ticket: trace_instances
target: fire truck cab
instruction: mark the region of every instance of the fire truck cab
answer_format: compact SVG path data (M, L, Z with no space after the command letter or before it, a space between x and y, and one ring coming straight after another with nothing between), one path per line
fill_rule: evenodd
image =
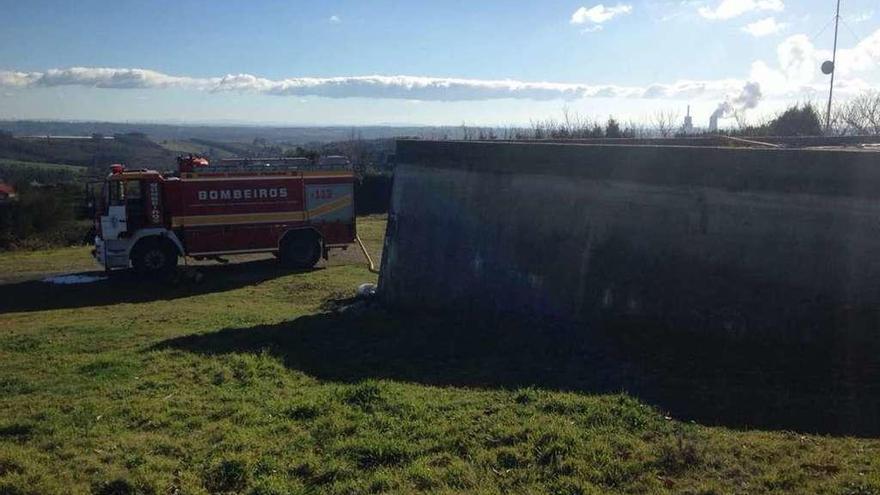
M312 267L333 248L346 248L356 237L353 197L353 174L347 160L337 157L314 164L307 159L233 160L211 167L204 158L190 156L178 160L179 170L165 174L154 170L126 170L120 165L113 165L103 184L102 197L95 216L96 231L94 257L108 270L132 268L143 275L164 273L175 269L179 256L190 256L197 259L216 258L223 255L267 252L275 254L284 265L296 268Z

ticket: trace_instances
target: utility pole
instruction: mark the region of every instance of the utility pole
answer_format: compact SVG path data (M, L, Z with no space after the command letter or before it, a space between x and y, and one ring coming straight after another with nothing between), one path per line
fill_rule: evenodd
M840 0L837 0L837 4L835 18L835 25L833 51L831 65L831 74L829 94L826 116L826 134L829 134L831 123L831 111L833 94L834 80L836 69L836 55L838 36L838 31L840 16Z

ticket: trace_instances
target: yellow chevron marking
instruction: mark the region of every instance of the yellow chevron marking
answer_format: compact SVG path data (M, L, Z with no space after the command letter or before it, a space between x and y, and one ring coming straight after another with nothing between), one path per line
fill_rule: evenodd
M172 222L172 227L193 226L226 225L257 223L273 223L296 222L302 221L306 218L301 210L297 212L283 212L240 214L206 215L200 215L173 217Z
M301 180L301 177L297 174L281 174L253 176L200 176L193 174L181 178L186 183L197 182L224 181L256 181L279 180Z
M286 172L282 171L263 171L256 175L252 174L244 175L238 175L234 172L194 173L187 173L181 174L181 178L189 182L204 181L255 180L267 180L275 178L286 179L300 179L302 178L312 180L316 179L353 178L353 172L349 171L324 171L306 172L290 171Z
M352 198L350 194L324 204L312 209L308 210L308 217L315 217L327 214L334 211L344 208L352 203Z
M353 172L349 171L315 171L311 172L303 171L302 176L307 179L327 178L354 177Z

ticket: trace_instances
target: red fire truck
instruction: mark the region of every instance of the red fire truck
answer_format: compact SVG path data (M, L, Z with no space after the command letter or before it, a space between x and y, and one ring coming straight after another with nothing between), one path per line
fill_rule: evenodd
M345 157L326 157L316 163L305 158L220 161L219 165L211 165L204 158L189 156L179 158L177 172L163 173L153 170L126 170L122 165L113 165L103 185L103 192L96 217L95 258L108 270L132 268L142 274L158 274L175 269L179 256L222 259L222 255L266 252L275 254L284 265L297 268L312 267L333 248L345 248L356 240L356 231L353 198L353 173Z

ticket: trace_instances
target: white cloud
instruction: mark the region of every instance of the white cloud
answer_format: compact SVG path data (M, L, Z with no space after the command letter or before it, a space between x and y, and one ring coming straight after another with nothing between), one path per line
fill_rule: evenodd
M750 79L760 83L764 91L778 95L787 96L810 96L820 92L826 83L825 80L819 80L819 68L821 56L806 35L798 34L787 38L777 46L777 64L775 68L762 60L754 61L751 67Z
M755 37L762 37L774 34L778 34L788 26L784 23L778 23L774 17L768 17L763 19L750 23L743 27L742 28L743 31Z
M677 19L686 20L690 20L697 17L697 8L706 5L706 0L659 0L646 3L645 7L652 19L658 22L667 22Z
M759 60L752 63L749 76L749 80L759 82L763 91L772 94L783 94L788 91L788 82L786 78L779 70L772 68L764 61Z
M609 7L605 7L602 3L589 8L582 6L573 13L570 19L571 24L579 25L588 24L599 25L608 21L619 15L629 14L632 10L632 6L628 4L619 4Z
M25 86L64 86L69 85L90 86L100 88L131 89L140 88L189 87L199 89L206 89L212 85L213 81L209 79L173 76L150 70L134 68L96 68L74 67L65 69L51 69L45 72L19 73L17 77L26 81ZM4 78L4 74L0 71L0 83Z
M35 78L40 77L34 73L30 73L9 71L0 71L0 87L23 87L32 84Z
M76 86L112 89L159 89L174 88L214 92L230 92L285 96L314 96L330 98L360 97L433 101L468 101L507 98L538 100L568 100L596 97L650 98L670 98L715 97L740 87L742 82L735 79L701 81L683 80L667 84L654 84L647 86L598 85L508 80L493 80L415 76L386 76L378 75L331 77L327 78L297 77L275 80L264 78L249 74L231 74L220 77L198 78L170 75L151 70L134 68L97 68L75 67L66 69L53 69L42 72L26 72L0 71L0 87L30 88Z
M839 49L837 55L837 71L838 75L846 76L856 72L862 72L877 68L880 64L880 29L878 29L859 42L855 47L851 48ZM822 57L830 58L830 52L827 51L822 53Z
M160 89L173 88L216 93L241 93L298 97L395 99L427 101L473 101L499 99L518 99L539 101L572 100L588 98L669 99L724 99L740 93L747 82L759 83L760 94L770 98L810 97L827 89L827 78L818 71L820 63L831 56L829 51L817 49L806 35L800 34L787 37L777 45L776 60L752 62L748 77L707 80L682 80L641 86L606 84L599 85L547 82L532 82L507 79L493 80L400 75L377 75L326 77L293 77L282 79L269 79L250 74L230 74L223 76L201 78L171 75L147 69L135 68L102 68L78 67L32 72L0 70L0 88L36 88L74 86L116 89ZM837 73L841 94L853 93L863 88L877 86L877 68L880 63L880 28L856 45L838 50Z
M341 22L341 18L337 15L333 15L328 19L330 23L337 24Z
M713 9L704 5L698 9L699 14L705 18L715 20L724 20L734 18L750 12L763 11L772 11L779 12L784 10L784 5L783 0L721 0L717 7Z
M801 85L810 83L818 73L819 61L816 50L809 38L803 34L787 37L777 48L777 55L781 71L786 76L787 80L795 84Z
M764 91L783 96L806 96L827 92L828 77L820 73L819 68L822 62L831 58L831 51L817 49L807 35L799 34L788 37L777 46L777 57L778 67L774 68L762 60L753 62L749 78L759 82ZM872 85L859 78L859 74L873 72L880 63L880 28L851 48L839 48L837 55L835 92L854 94L867 87L877 86L876 82Z
M843 21L848 21L854 23L859 23L867 21L871 19L874 14L874 10L865 11L849 16L845 17L841 16Z

